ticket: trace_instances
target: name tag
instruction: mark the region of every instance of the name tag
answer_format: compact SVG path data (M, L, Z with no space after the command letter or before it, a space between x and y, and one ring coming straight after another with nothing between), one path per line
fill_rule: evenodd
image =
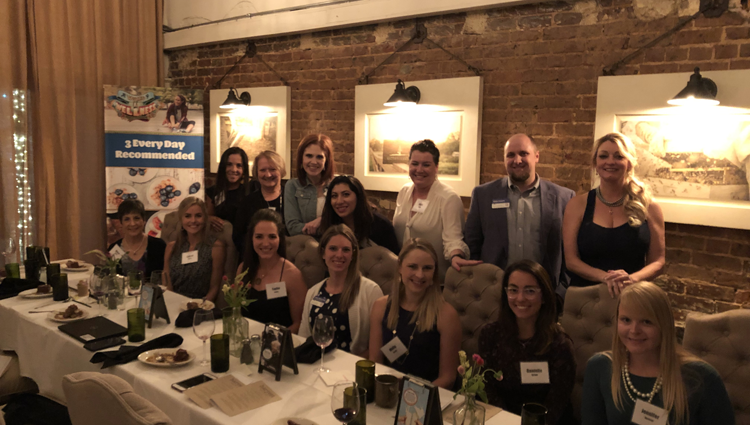
M116 245L109 251L113 258L115 259L119 259L125 255L126 254L124 250L118 245Z
M267 208L273 211L276 211L276 207L272 206L270 206Z
M285 282L281 281L283 282L279 282L271 284L266 284L266 295L268 300L285 297L287 296L287 294Z
M510 204L509 200L507 199L493 199L491 205L492 209L505 209L509 208Z
M407 352L407 348L396 335L390 342L381 347L381 350L388 360L392 363L400 357Z
M311 302L312 305L316 307L323 307L324 303L325 305L326 299L323 297L318 295L316 296L315 296Z
M549 384L549 377L548 362L520 362L521 378L523 384Z
M198 252L199 251L195 250L194 251L190 251L188 252L182 253L182 265L194 263L198 261Z
M632 418L632 422L639 425L667 425L668 416L667 412L663 409L653 405L643 400L638 399L636 402Z
M411 211L418 213L423 213L426 209L429 204L428 200L421 199L417 199Z

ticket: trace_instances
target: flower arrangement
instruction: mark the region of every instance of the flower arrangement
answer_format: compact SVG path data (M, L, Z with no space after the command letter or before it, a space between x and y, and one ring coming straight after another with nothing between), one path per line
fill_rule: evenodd
M98 249L94 249L85 253L84 255L95 254L102 262L102 267L111 271L112 275L116 273L117 268L121 261L121 257L116 259L110 252L104 252ZM124 253L127 254L127 252Z
M463 394L471 397L478 395L483 402L488 403L488 401L485 390L485 373L492 372L495 379L499 381L503 379L502 371L495 371L491 369L482 370L485 363L483 359L477 354L472 355L473 366L469 360L464 350L459 351L460 364L458 367L458 372L462 378L462 385L460 390L454 395L454 399L459 394Z
M251 282L246 283L242 281L248 270L246 270L234 278L232 283L230 283L228 278L224 275L222 289L226 301L229 306L234 308L237 307L245 307L256 300L250 300L246 298L246 294L251 287Z

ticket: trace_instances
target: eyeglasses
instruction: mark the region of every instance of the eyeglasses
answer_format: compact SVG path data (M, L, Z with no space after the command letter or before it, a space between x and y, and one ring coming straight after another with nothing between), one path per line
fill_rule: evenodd
M514 299L518 297L520 293L523 293L524 297L529 298L533 298L537 296L537 295L541 293L541 289L537 287L526 287L521 291L516 287L507 287L505 288L508 298Z

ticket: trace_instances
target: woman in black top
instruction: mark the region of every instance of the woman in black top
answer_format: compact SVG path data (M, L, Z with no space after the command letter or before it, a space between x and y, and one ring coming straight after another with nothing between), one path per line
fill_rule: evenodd
M321 234L334 225L343 223L353 230L358 239L360 248L365 248L373 244L385 247L398 256L400 250L394 228L391 221L372 209L368 201L366 193L360 181L355 177L351 176L339 175L331 181L322 215L320 229Z
M254 320L265 323L276 323L287 327L296 333L300 325L303 306L307 289L300 272L291 261L285 261L285 250L286 246L283 220L279 214L269 209L262 209L253 214L247 236L246 244L248 248L243 261L238 268L238 273L248 271L242 281L252 286L245 297L255 301L243 308L243 315ZM277 292L287 293L280 297Z
M637 164L635 147L628 137L618 133L610 133L597 140L592 153L592 164L600 179L600 185L588 193L576 196L567 205L563 221L563 237L566 266L570 273L572 286L588 286L606 282L612 296L618 295L624 286L644 280L652 280L660 274L665 262L665 234L663 214L659 206L652 199L647 187L635 175L634 170Z
M145 223L145 210L141 201L135 200L126 200L119 205L117 215L122 224L122 233L124 237L107 247L109 251L115 246L119 246L126 252L117 268L117 274L127 275L131 271L142 271L145 278L149 278L152 272L163 269L166 244L163 240L149 236L144 233Z
M217 174L216 185L206 188L206 204L210 218L211 229L217 232L222 232L224 220L233 224L243 198L249 196L250 190L248 171L248 157L244 150L238 147L231 147L222 154Z

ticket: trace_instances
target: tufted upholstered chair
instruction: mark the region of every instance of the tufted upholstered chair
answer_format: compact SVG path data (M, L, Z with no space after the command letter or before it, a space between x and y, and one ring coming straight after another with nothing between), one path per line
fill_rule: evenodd
M237 251L232 238L233 227L231 223L224 221L224 226L222 232L216 237L225 243L226 247L226 257L224 270L224 274L230 280L234 278L238 265ZM177 211L173 211L165 216L162 228L161 238L167 243L171 242L175 240L178 221Z
M63 388L66 398L72 425L171 425L172 422L168 416L148 400L134 393L132 387L125 381L117 376L95 372L77 372L63 377Z
M477 352L479 335L482 328L485 324L494 322L498 320L499 314L503 273L502 269L492 264L485 263L474 266L462 267L460 272L450 267L446 274L443 292L444 297L457 311L461 321L462 335L462 349L470 356Z
M592 355L602 351L611 350L616 321L615 319L617 304L617 300L611 297L605 284L600 284L595 286L583 287L571 287L567 290L562 317L560 323L573 342L575 359L577 364L576 380L572 396L572 400L576 417L580 419L581 396L582 386L587 362Z
M8 401L10 396L14 394L27 392L38 393L38 389L35 382L29 378L21 376L18 357L15 352L9 351L0 351L0 405L5 405ZM3 415L0 412L0 417Z
M736 424L741 425L750 425L750 341L747 336L750 328L750 310L742 309L713 314L692 313L687 316L683 341L683 347L690 352L704 360L716 368L723 380L735 411Z
M377 283L381 288L385 296L389 295L400 279L398 268L398 257L389 250L381 246L372 246L367 248L362 249L360 253L360 264L359 266L361 274Z
M302 274L308 289L324 279L326 272L325 264L319 254L318 249L319 243L312 236L306 235L297 235L286 238L286 256L287 260L292 261Z

